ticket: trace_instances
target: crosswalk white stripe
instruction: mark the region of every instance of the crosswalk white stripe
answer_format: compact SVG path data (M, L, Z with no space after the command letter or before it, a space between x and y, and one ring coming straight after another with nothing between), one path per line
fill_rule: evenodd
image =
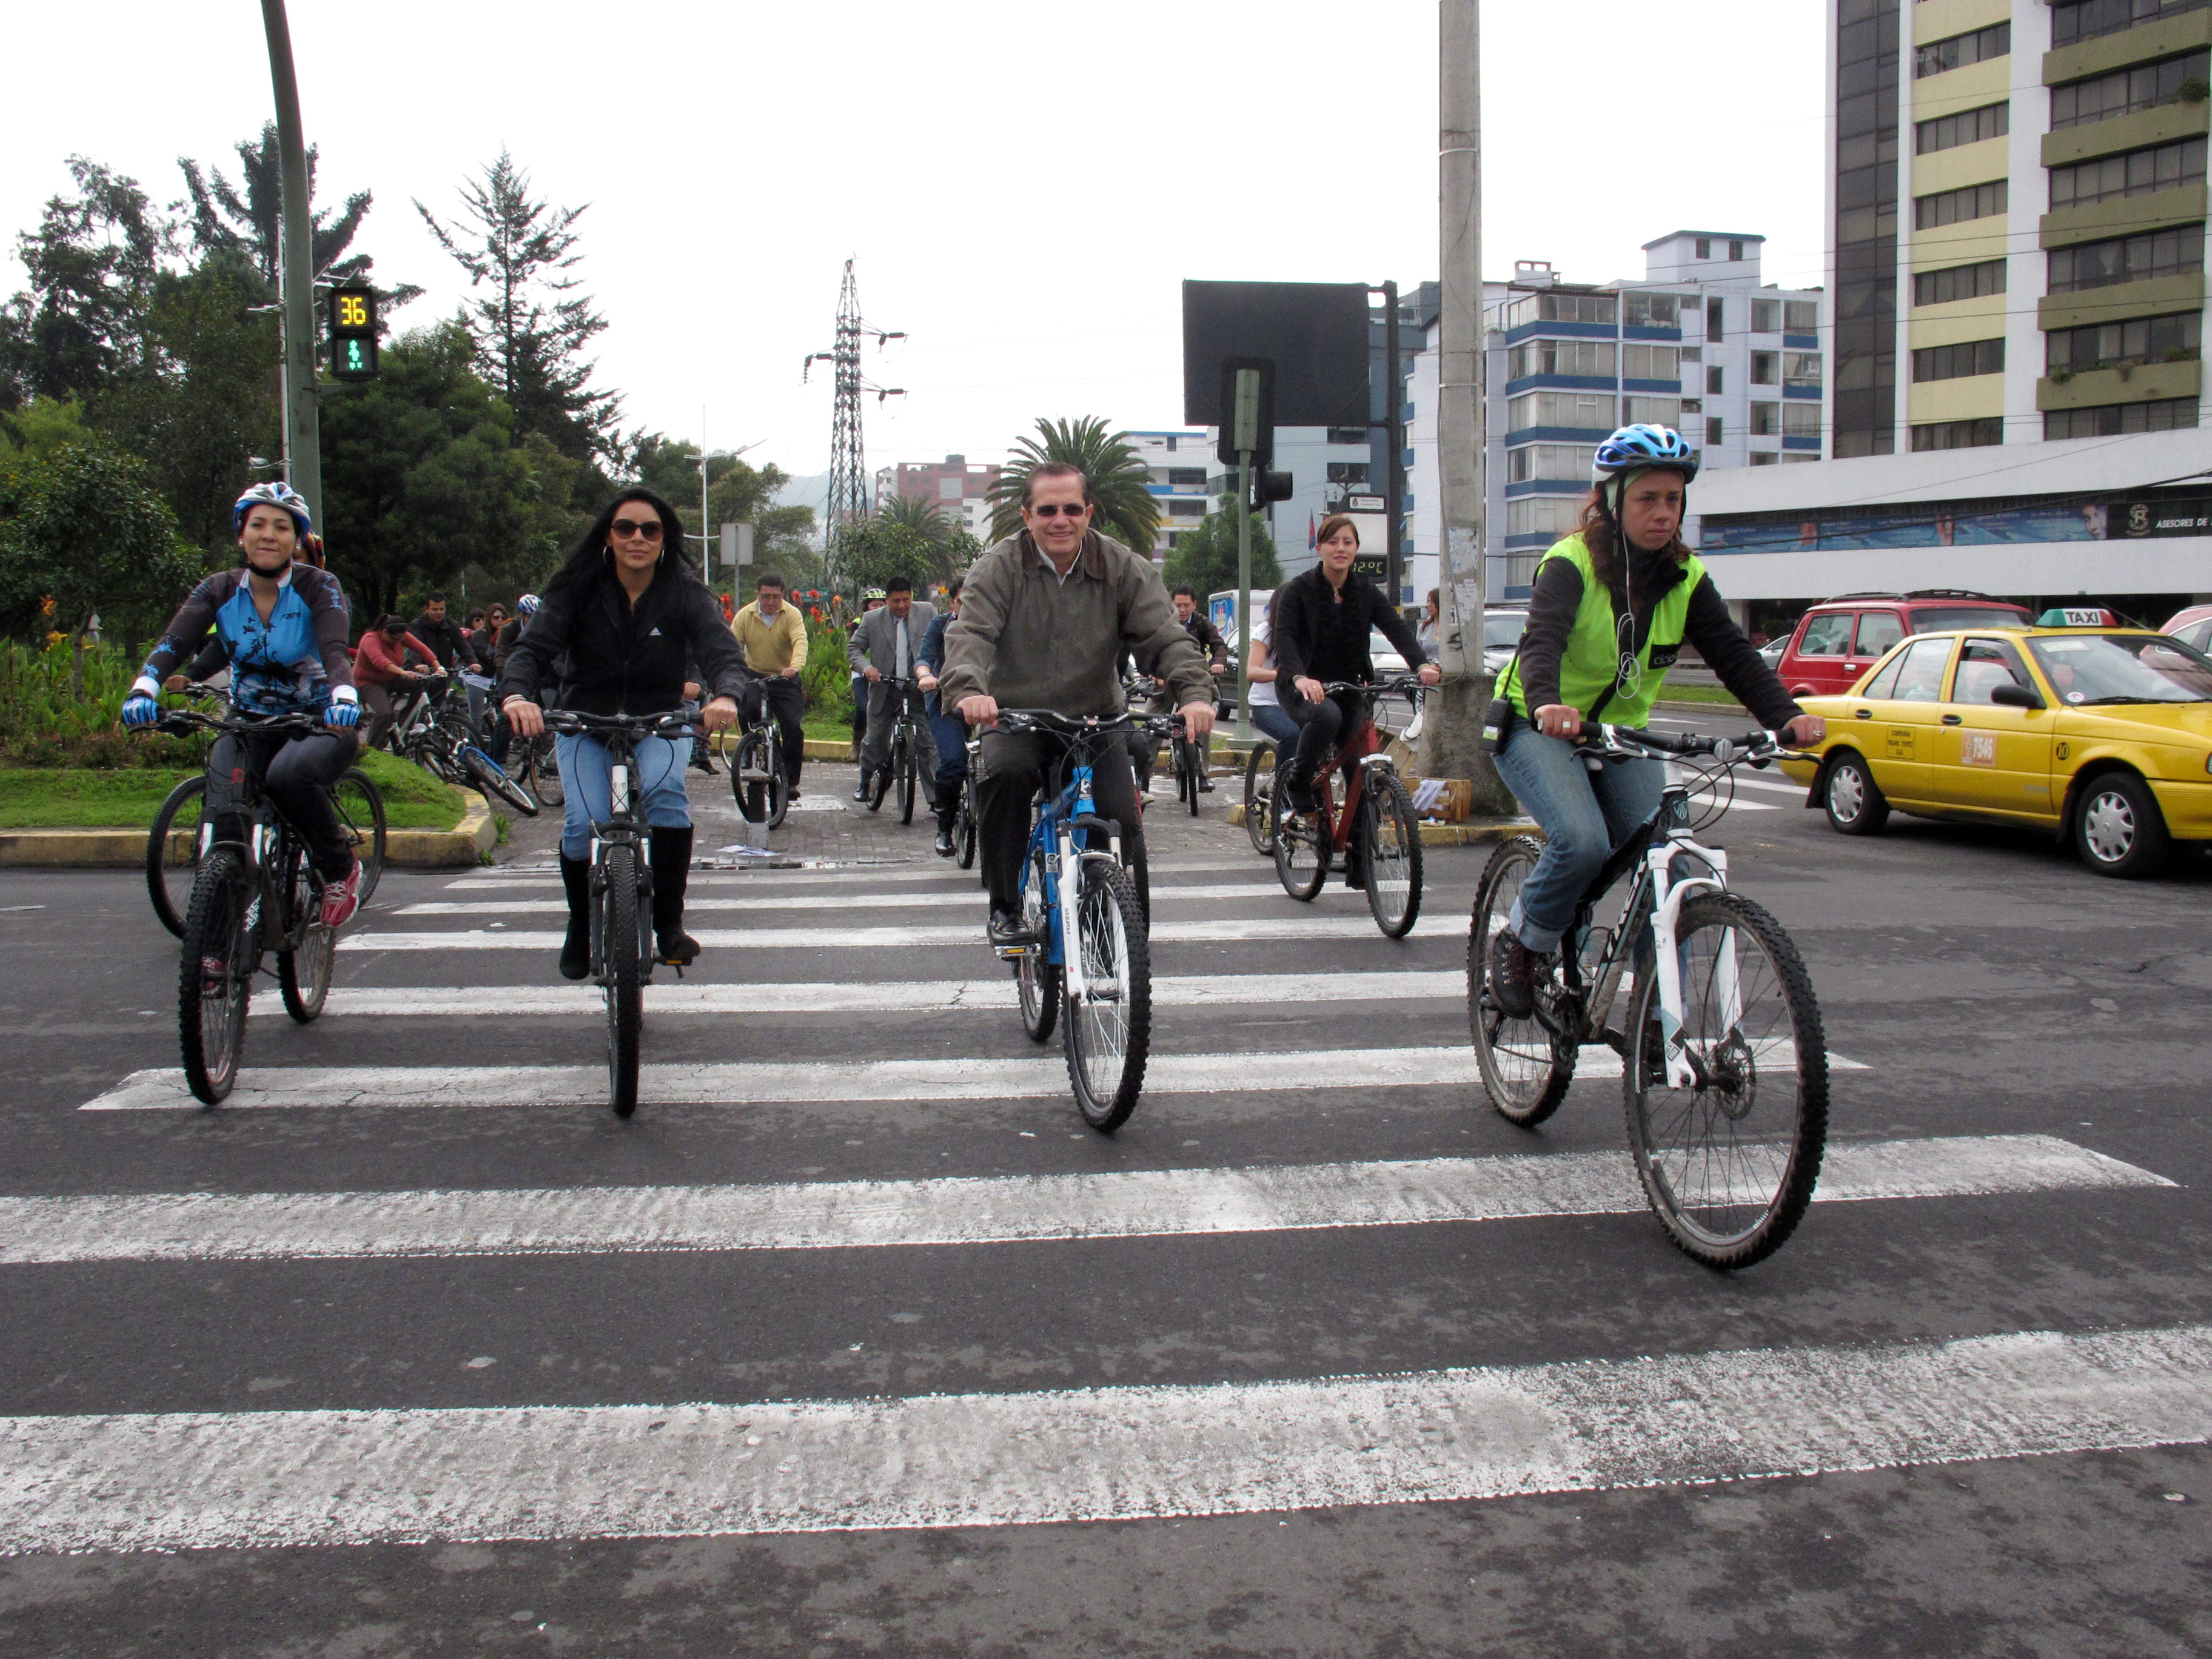
M817 869L760 868L740 872L694 871L690 878L691 885L729 885L741 888L882 884L888 882L939 882L979 887L975 871L958 871L946 862L930 858L927 862L893 864L860 864ZM496 874L459 878L441 884L446 890L484 890L520 887L558 887L560 880L556 866L513 866ZM1151 860L1150 872L1155 883L1182 875L1237 871L1259 872L1263 878L1271 867L1267 862L1250 855L1237 858Z
M881 1248L1310 1230L1640 1212L1646 1202L1626 1153L1590 1152L1265 1167L741 1186L221 1194L203 1193L0 1198L0 1265L164 1260L295 1260L604 1252ZM2020 1135L1839 1144L1828 1152L1815 1198L1836 1202L2175 1185L2163 1177L2049 1135Z
M741 897L686 896L686 912L739 912L770 917L784 912L819 909L894 910L927 907L962 907L976 910L985 906L985 895L972 882L961 890L941 892L798 894L759 893ZM459 901L428 901L399 906L392 913L402 916L482 915L528 915L566 913L565 899L515 898ZM1200 900L1289 900L1278 882L1271 879L1226 884L1153 886L1155 908ZM1322 892L1325 898L1351 897L1364 905L1364 896L1333 881ZM1424 893L1433 899L1442 890L1440 884L1428 884Z
M711 983L655 981L644 988L644 1007L647 1015L775 1013L793 1015L966 1011L1002 1012L1018 1006L1017 988L1010 974L981 980L919 981ZM1260 1005L1294 1002L1436 1000L1463 1001L1467 983L1462 969L1422 972L1337 972L1327 975L1214 975L1156 977L1152 983L1154 1007ZM593 985L553 985L335 988L329 993L323 1018L511 1018L527 1015L590 1016L600 1011L603 994ZM284 1018L282 1002L263 996L251 1006L257 1018Z
M798 1104L1056 1097L1069 1091L1064 1062L1057 1057L1030 1059L913 1059L878 1061L760 1061L648 1064L640 1067L640 1098L655 1103ZM608 1077L603 1066L602 1066L296 1067L243 1070L223 1109L568 1106L605 1103ZM1217 1093L1269 1090L1368 1089L1474 1085L1478 1074L1471 1046L1152 1055L1145 1075L1147 1094ZM185 1088L179 1072L171 1067L137 1071L80 1108L86 1110L204 1109ZM1621 1060L1611 1049L1593 1044L1579 1052L1577 1079L1619 1078ZM1778 1066L1790 1063L1790 1044L1784 1041L1761 1050L1764 1062ZM1832 1054L1832 1069L1867 1068Z
M980 951L986 948L981 918L962 924L799 928L690 929L702 947L891 950L913 946L971 945ZM1156 921L1148 932L1152 943L1216 943L1382 937L1370 917L1298 915L1282 917ZM492 949L559 951L562 933L477 930L446 932L384 932L372 928L344 938L344 951L428 951ZM1457 918L1448 918L1449 929L1463 934L1464 924Z
M1923 1345L1725 1352L1318 1380L792 1402L38 1416L0 1419L0 1550L44 1553L720 1534L1013 1525L1486 1498L1513 1494L1698 1483L2199 1442L2212 1437L2212 1327L2074 1334L2025 1332Z

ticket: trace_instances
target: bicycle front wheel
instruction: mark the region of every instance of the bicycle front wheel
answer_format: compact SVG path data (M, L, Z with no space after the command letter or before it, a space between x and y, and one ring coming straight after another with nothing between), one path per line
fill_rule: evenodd
M771 811L771 779L767 741L757 730L747 732L738 742L733 758L728 760L728 774L739 814L746 823L766 825Z
M1824 1152L1828 1101L1828 1066L1821 1022L1811 981L1793 943L1768 912L1735 894L1702 893L1684 902L1679 913L1674 947L1681 980L1682 1039L1694 1078L1689 1086L1675 1089L1667 1080L1657 974L1640 976L1627 1029L1624 1080L1630 1145L1646 1195L1674 1244L1695 1259L1717 1267L1741 1267L1765 1259L1787 1240L1811 1200Z
M1083 983L1079 996L1071 983L1063 982L1066 1014L1063 1036L1068 1069L1079 1109L1087 1125L1108 1133L1127 1122L1141 1091L1149 1050L1150 988L1146 933L1134 887L1126 872L1107 863L1085 860L1068 949L1079 953Z
M1419 915L1422 897L1423 858L1419 824L1410 797L1401 781L1392 773L1372 769L1366 781L1361 824L1367 900L1375 921L1386 938L1399 939L1410 933Z
M973 867L978 844L977 812L973 777L963 775L961 782L956 833L957 865L963 870Z
M357 903L367 908L379 882L386 851L388 829L385 805L380 789L364 771L356 767L343 774L331 793L341 829L362 868Z
M601 981L606 1006L610 1103L617 1117L629 1119L636 1109L641 1042L643 960L635 848L619 843L606 846L601 868L604 883L599 909L601 956Z
M1252 846L1261 856L1272 857L1274 845L1274 818L1273 799L1274 785L1275 752L1273 745L1260 741L1249 751L1245 769L1243 796L1244 826Z
M295 847L287 881L290 912L283 920L288 931L306 920L295 949L277 952L277 976L283 1003L289 1015L298 1024L311 1023L323 1011L331 983L335 949L335 930L324 925L320 918L320 896L311 877L309 860L304 847Z
M253 878L234 851L219 848L202 861L187 907L180 950L179 1024L182 1066L191 1093L208 1105L218 1103L232 1091L240 1066L252 977L260 957L247 916L255 897Z
M1042 854L1036 854L1030 860L1021 896L1023 923L1036 942L1014 960L1019 1004L1024 1030L1033 1041L1042 1044L1051 1037L1059 1013L1063 969L1048 959L1050 916L1046 884L1050 880Z
M763 744L763 753L769 779L768 794L769 816L767 828L773 830L781 826L788 812L791 786L790 777L781 751L781 740L771 732Z
M900 821L902 825L912 823L915 803L918 764L915 745L909 735L902 728L897 737L893 763L896 770L897 792Z
M533 740L528 758L526 785L535 797L545 805L558 806L564 805L564 790L558 768L557 756L552 736L548 732Z
M1492 942L1504 927L1520 891L1534 871L1541 850L1531 838L1516 837L1502 843L1490 860L1479 887L1470 923L1467 969L1468 1018L1480 1077L1488 1098L1502 1116L1523 1127L1534 1127L1557 1111L1571 1081L1579 1052L1573 1044L1559 1042L1534 1017L1512 1018L1498 1005L1488 975ZM1551 988L1540 981L1537 994L1545 995Z
M1199 817L1201 808L1200 802L1202 769L1206 764L1204 752L1197 744L1187 739L1178 739L1179 771L1181 775L1180 788L1191 816Z
M186 910L198 871L198 842L206 781L204 773L183 779L170 793L157 814L148 839L145 866L149 898L157 918L171 934L182 937ZM173 835L180 831L186 838L183 847L172 846Z
M491 805L505 805L524 817L536 817L539 810L538 803L523 787L507 775L486 753L471 744L460 750L460 761L471 783Z

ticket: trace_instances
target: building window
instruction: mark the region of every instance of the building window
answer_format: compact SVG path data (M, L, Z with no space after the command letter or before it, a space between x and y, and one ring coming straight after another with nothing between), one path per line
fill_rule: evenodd
M1754 351L1750 354L1749 383L1755 386L1772 386L1778 383L1778 354L1771 351Z
M1922 155L2008 135L2009 131L2008 103L2002 102L1917 123L1915 129L1915 153Z
M1999 258L1960 266L1918 273L1914 276L1913 303L1916 307L1944 303L2006 292L2007 261Z
M2159 277L2202 271L2203 264L2204 226L2200 223L2157 232L2051 250L2046 291L2053 295L2081 291Z
M1748 456L1749 465L1755 466L1777 465L1779 459L1778 452L1754 450L1750 452Z
M1695 243L1695 258L1699 260L1709 260L1711 256L1711 240L1706 238L1697 238Z
M2207 94L2208 70L2212 70L2212 54L2201 51L2156 63L2136 65L2091 79L2052 88L2051 126L2054 131L2106 119L2177 102L2204 102Z
M1917 424L1911 428L1911 447L1914 453L1997 446L2002 444L2003 422L2002 416Z
M1518 431L1537 427L1556 427L1607 434L1615 428L1614 399L1609 395L1563 392L1539 392L1523 394L1508 400L1508 431Z
M1514 447L1507 451L1508 482L1519 483L1543 479L1581 481L1588 476L1590 467L1590 451L1585 446L1549 443L1536 443Z
M1788 387L1818 389L1822 386L1822 358L1819 353L1791 352L1784 354L1784 380Z
M938 494L940 499L956 501L962 499L963 493L963 479L954 477L940 477L938 481Z
M1331 427L1327 429L1326 441L1332 445L1353 445L1366 446L1370 441L1370 434L1367 428L1358 427Z
M1723 420L1718 416L1709 416L1705 422L1705 443L1707 447L1719 447L1724 440Z
M2194 428L2198 424L2198 401L2195 397L2050 411L2045 416L2045 436L2047 441L2103 436Z
M2008 180L2002 179L1914 198L1916 229L1924 230L2003 214L2008 208Z
M2060 46L2124 30L2141 23L2203 9L2209 0L2057 0L2052 13L2053 46Z
M1203 467L1192 468L1167 468L1167 483L1172 487L1196 486L1203 489L1207 480L1207 470Z
M1914 77L1922 78L2009 53L2009 22L2000 23L1920 46L1915 53Z
M1707 343L1720 343L1723 339L1724 306L1723 301L1717 296L1707 299L1705 307Z
M2051 210L2203 183L2206 175L2207 138L2197 137L2049 170Z
M1206 501L1201 498L1170 498L1166 504L1169 516L1176 519L1202 518L1206 516L1208 509Z
M1702 348L1695 346L1685 346L1678 349L1680 362L1686 365L1697 364L1702 362Z
M1164 447L1167 453L1176 453L1178 434L1170 434L1165 436Z
M1549 290L1520 296L1505 307L1505 327L1510 329L1537 321L1613 324L1617 320L1618 298L1613 294L1560 293Z
M1724 367L1720 364L1707 367L1705 375L1705 393L1710 396L1720 396L1724 394Z
M1622 294L1623 321L1628 326L1679 327L1679 297L1672 294L1632 292Z
M2004 366L2004 340L2001 337L1917 349L1912 352L1913 379L1917 383L2002 373Z
M1672 380L1679 375L1680 349L1672 346L1627 343L1621 348L1621 372L1624 379Z
M1745 257L1745 243L1740 240L1731 240L1729 243L1729 258L1731 262L1741 262Z
M1773 333L1781 331L1781 305L1778 300L1755 299L1751 301L1751 333Z
M1753 401L1749 406L1750 413L1749 434L1755 437L1770 437L1780 435L1780 404L1771 402Z
M1899 40L1901 13L1909 17L1912 8L1851 1L1836 7L1826 91L1833 113L1834 168L1829 192L1834 204L1828 242L1833 252L1834 289L1826 301L1836 362L1832 380L1833 453L1840 457L1893 453L1895 442L1899 258L1900 71L1913 60L1912 46Z
M1785 438L1818 438L1820 433L1820 409L1818 404L1802 400L1784 403L1782 406L1782 432Z
M1534 495L1514 498L1507 502L1507 534L1514 536L1541 533L1560 538L1571 533L1578 527L1583 501L1581 496L1549 496Z
M1644 423L1669 426L1675 426L1680 419L1680 400L1676 398L1648 396L1629 395L1622 398L1622 421L1624 424Z
M1611 378L1614 376L1615 347L1609 342L1589 340L1537 339L1510 348L1507 356L1508 380L1517 380L1534 374Z
M1785 332L1803 334L1817 332L1820 325L1818 301L1784 301Z
M2199 359L2201 353L2202 312L2189 313L2051 331L2046 337L2046 368L2051 374L2076 374L2124 363L2136 364Z
M1680 401L1680 411L1685 417L1703 415L1702 398L1685 398Z

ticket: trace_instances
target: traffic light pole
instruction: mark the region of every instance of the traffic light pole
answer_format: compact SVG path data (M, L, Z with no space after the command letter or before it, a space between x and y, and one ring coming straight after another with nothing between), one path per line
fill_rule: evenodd
M1251 452L1247 449L1240 453L1238 497L1238 660L1237 665L1238 714L1235 734L1237 742L1249 744L1253 738L1250 698L1249 665L1253 633L1251 616Z
M275 95L281 175L281 274L283 314L283 394L284 453L288 483L306 499L315 524L323 524L315 368L314 278L308 168L284 0L261 0Z

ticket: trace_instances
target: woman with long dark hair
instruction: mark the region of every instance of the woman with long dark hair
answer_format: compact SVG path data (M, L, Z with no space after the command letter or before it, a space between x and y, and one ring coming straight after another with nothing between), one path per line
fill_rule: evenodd
M742 655L714 599L685 557L680 520L673 507L650 490L633 486L616 495L548 585L533 618L504 657L496 694L515 734L528 739L544 731L538 690L557 672L557 707L586 714L655 715L676 712L684 702L688 666L696 663L714 693L702 715L707 730L720 730L737 719L737 697L748 678ZM695 959L700 946L681 927L693 840L684 783L691 740L649 738L635 747L636 786L649 831L654 930L659 958L681 966ZM562 734L556 739L566 797L560 861L569 913L559 971L573 981L588 972L588 882L592 823L610 811L610 763L605 746L589 737Z

